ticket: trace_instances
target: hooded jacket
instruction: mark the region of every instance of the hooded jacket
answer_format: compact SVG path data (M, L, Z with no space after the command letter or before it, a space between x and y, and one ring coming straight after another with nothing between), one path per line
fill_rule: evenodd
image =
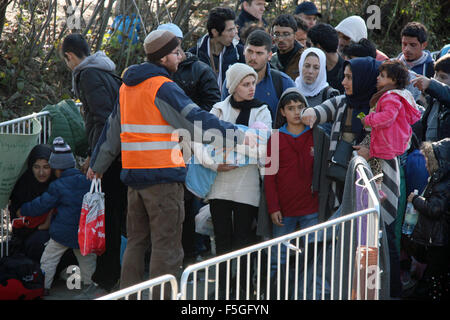
M278 170L276 170L276 174L265 176L264 183L265 194L267 202L268 213L271 214L281 210L283 216L302 216L318 212L318 195L312 188L313 177L314 155L313 131L308 127L300 134L296 136L292 135L285 127L281 120L280 104L279 103L277 114L275 128L280 130L272 135L267 147L268 152L267 157L275 160L275 155L271 154L272 149L279 152ZM297 88L290 88L285 91L280 100L289 93L294 92L300 95L305 104L305 107L309 107L307 101ZM273 138L275 134L279 136L278 147L272 148ZM270 161L265 167L276 165L276 161Z
M397 59L401 61L405 64L408 69L416 73L416 74L423 75L431 79L434 75L434 61L431 54L428 50L423 50L423 54L420 58L416 60L408 63L404 57L403 53L400 53Z
M227 122L218 120L215 116L203 110L190 99L186 95L180 87L174 81L167 81L156 92L154 103L165 120L176 129L185 129L184 133L191 135L188 137L183 135L183 139L192 140L203 143L203 133L209 129L218 129L223 137L227 137L227 128L235 132L237 144L242 144L244 140L244 133L235 126ZM117 104L108 120L91 157L90 167L96 172L103 173L120 153L121 149L121 121L119 104ZM134 188L144 188L156 184L176 182L184 182L186 170L183 166L173 168L137 169L123 169L121 173L121 180L127 185ZM134 87L152 77L162 76L168 78L170 77L168 71L164 67L147 62L138 65L134 65L128 68L123 77L124 86ZM197 121L201 121L201 127L198 126Z
M221 73L218 76L217 82L220 89L221 89L226 77L226 71L229 67L231 65L237 62L245 63L245 58L243 52L243 45L234 42L229 46L224 48L219 58L219 61ZM187 51L190 52L198 56L199 60L211 66L211 62L209 56L209 51L208 47L210 36L207 34L198 40L198 41L196 46Z
M377 103L375 113L371 113L364 118L366 125L372 127L370 149L370 156L383 159L391 159L404 153L406 150L412 134L412 130L411 125L418 121L421 115L415 106L415 102L413 96L405 89L403 90L390 90L383 94Z
M178 69L173 75L173 79L196 104L206 111L210 111L214 104L220 101L220 91L216 81L216 77L212 69L206 63L199 61L198 57L189 52L186 52L186 59L179 64Z
M91 183L78 169L72 168L64 170L61 174L61 177L50 183L48 190L38 197L33 200L22 205L20 213L24 216L38 216L44 214L54 208L58 211L52 218L49 232L51 238L61 244L70 248L79 248L78 241L78 229L83 197L90 190Z
M115 63L107 57L103 51L99 51L94 54L87 57L73 70L72 80L74 93L81 101L83 105L84 117L88 142L89 146L88 153L90 155L97 142L106 121L113 109L117 99L121 82L119 77L115 75Z
M422 196L415 196L412 201L414 208L419 212L418 221L411 236L412 240L423 245L438 246L444 246L449 244L450 203L450 137L440 141L432 143L433 153L425 155L429 162L437 161L439 167L431 176Z

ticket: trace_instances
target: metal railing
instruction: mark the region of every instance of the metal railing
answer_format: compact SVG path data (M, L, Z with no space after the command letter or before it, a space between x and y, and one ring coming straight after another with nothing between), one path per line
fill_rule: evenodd
M344 299L365 300L379 300L379 295L381 271L379 261L379 204L378 199L363 168L359 165L357 169L368 194L368 208L351 214L335 218L329 221L292 233L191 265L183 271L180 281L180 291L175 298L182 300L234 299L239 300L290 299L303 299L340 300ZM150 281L116 292L121 297L125 292L129 295L140 291L147 286L155 284ZM118 298L113 294L101 298L105 300Z
M157 293L155 296L160 300L164 299L168 295L165 291L166 284L170 285L170 295L171 300L176 300L178 293L178 285L177 281L175 277L171 275L164 275L132 286L104 296L95 300L116 300L123 299L127 300L131 299L144 300L152 300L155 289L158 289L159 293L159 298Z

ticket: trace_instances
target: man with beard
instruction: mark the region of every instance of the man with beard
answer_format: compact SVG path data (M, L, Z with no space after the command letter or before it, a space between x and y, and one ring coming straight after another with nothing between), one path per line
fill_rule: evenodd
M272 37L277 49L271 60L271 66L274 68L287 74L295 81L299 74L298 64L302 51L303 53L304 48L300 43L296 41L295 34L297 31L297 23L293 15L287 14L280 14L275 20L272 26Z

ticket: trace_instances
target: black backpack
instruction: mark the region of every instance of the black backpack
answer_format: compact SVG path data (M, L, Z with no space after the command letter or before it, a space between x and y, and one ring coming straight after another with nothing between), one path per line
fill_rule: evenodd
M17 253L12 256L4 257L0 259L0 300L32 300L41 298L44 294L44 277L39 264L22 254Z

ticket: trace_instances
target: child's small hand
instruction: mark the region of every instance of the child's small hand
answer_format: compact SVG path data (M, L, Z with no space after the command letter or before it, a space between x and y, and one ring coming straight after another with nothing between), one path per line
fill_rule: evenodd
M411 80L411 83L416 87L423 92L424 91L428 88L431 81L430 79L424 76L423 76L420 75L415 78Z
M281 211L278 211L273 213L270 215L273 223L274 224L281 227L285 225L282 222L282 216L283 218Z

